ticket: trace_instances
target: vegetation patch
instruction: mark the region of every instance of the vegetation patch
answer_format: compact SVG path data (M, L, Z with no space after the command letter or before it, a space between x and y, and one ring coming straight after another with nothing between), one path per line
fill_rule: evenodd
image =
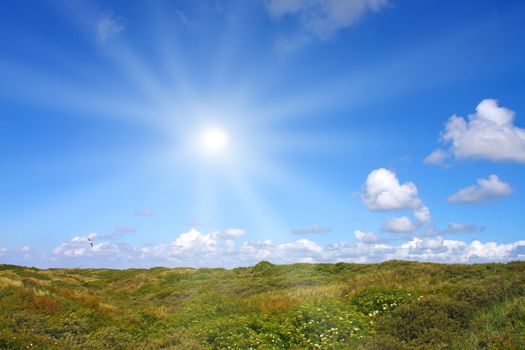
M264 261L254 266L232 269L170 269L164 268L120 270L96 269L57 269L43 270L0 264L0 349L146 349L182 349L186 350L219 349L355 349L366 350L454 349L525 349L525 263L458 265L392 261L379 264L304 264L276 265Z

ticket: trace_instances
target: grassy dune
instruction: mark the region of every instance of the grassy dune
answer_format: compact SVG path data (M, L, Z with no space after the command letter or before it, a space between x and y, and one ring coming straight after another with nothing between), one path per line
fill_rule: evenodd
M525 263L455 265L392 261L379 264L308 264L274 265L264 261L254 266L229 270L220 269L162 268L119 270L97 269L56 269L44 270L0 264L0 349L316 349L525 349Z

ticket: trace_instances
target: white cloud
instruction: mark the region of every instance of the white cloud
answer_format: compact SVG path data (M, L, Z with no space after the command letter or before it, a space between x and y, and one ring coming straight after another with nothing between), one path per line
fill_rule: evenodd
M299 23L299 35L288 38L281 37L278 42L278 45L282 46L287 50L294 50L308 42L310 35L325 40L330 38L339 30L348 27L352 25L361 18L368 13L377 12L384 8L388 2L387 0L280 0L267 0L267 9L271 16L276 19L280 19L285 16L294 16Z
M384 168L380 168L372 171L368 176L361 197L363 202L368 209L375 210L394 210L418 207L420 204L416 187L413 183L409 182L401 185L395 173Z
M75 236L68 242L63 243L52 251L55 256L72 257L77 257L86 256L89 251L88 250L89 246L89 242L86 237Z
M103 46L107 44L110 39L118 34L124 30L124 27L121 18L116 18L111 11L103 13L96 25L97 33L97 38L99 42Z
M525 163L525 130L514 125L515 114L512 110L498 106L498 102L493 99L485 99L480 102L476 109L476 113L469 116L468 119L455 115L450 118L441 134L441 140L445 143L450 145L450 152L458 159L470 158L479 159L486 159L494 161L511 161Z
M431 218L429 209L423 203L419 197L416 185L412 182L400 183L395 173L384 168L379 168L371 172L368 176L361 194L361 198L364 204L368 209L378 211L408 209L412 209L416 219L423 223L429 222Z
M93 248L89 243L88 237L93 239L96 237L96 233L92 233L85 237L77 236L69 241L61 244L53 250L53 255L56 257L63 257L68 258L83 257L102 256L107 258L112 257L117 258L116 254L120 251L119 246L115 244L106 242L94 243Z
M415 231L417 227L407 216L401 216L403 217L390 218L381 228L383 231L395 233L407 233Z
M413 252L420 250L435 250L443 247L444 243L443 237L439 236L435 238L420 238L416 237L412 239L412 240L401 245L401 248L407 248Z
M238 257L240 262L249 265L257 262L261 260L269 260L277 263L306 261L307 258L309 262L315 262L319 260L323 252L323 247L312 241L306 239L302 239L291 243L277 244L269 240L253 242L248 241L243 243L240 248Z
M178 236L172 242L152 245L129 246L125 244L97 243L91 249L85 237L76 237L62 244L53 251L54 261L62 259L61 266L68 264L98 266L107 266L111 263L118 267L127 264L131 266L160 266L221 267L228 267L252 265L263 259L276 263L313 262L334 262L338 261L357 262L374 262L397 259L446 262L450 263L459 262L467 263L471 262L525 260L525 240L506 244L493 242L483 243L479 241L466 242L457 240L445 240L442 236L422 238L416 237L401 245L391 245L382 243L376 235L370 232L355 231L356 243L342 242L323 246L311 240L303 239L287 243L276 243L270 240L258 241L246 241L237 246L233 240L219 238L214 232L206 234L195 230L191 230Z
M439 165L444 163L446 159L450 157L450 156L447 152L442 149L436 149L436 150L432 152L432 153L425 157L424 162L425 164L434 165Z
M370 244L379 243L380 239L379 237L372 232L364 232L357 230L353 233L355 237L358 242L366 244Z
M305 228L294 228L290 231L295 234L302 234L321 233L325 233L330 231L331 229L318 224L314 224L309 227Z
M182 234L171 243L171 248L176 251L187 251L192 250L201 251L211 251L215 250L217 245L217 241L214 237L213 233L211 234L204 234L192 228L191 230L187 232Z
M7 252L7 248L1 247L0 248L0 256L6 253Z
M507 244L491 242L485 243L475 240L469 243L463 241L453 240L444 240L441 236L434 239L428 239L414 238L413 240L402 245L400 249L407 249L403 253L405 259L416 260L446 262L468 263L483 262L498 262L514 260L521 260L525 259L524 248L525 250L525 241L519 241Z
M428 223L431 219L430 211L429 208L423 205L422 205L418 208L414 209L414 211L413 213L417 220L422 223Z
M508 196L512 193L512 189L509 183L501 181L497 175L491 175L486 179L477 179L477 185L472 186L461 189L454 194L448 197L448 201L451 203L475 203L502 198Z

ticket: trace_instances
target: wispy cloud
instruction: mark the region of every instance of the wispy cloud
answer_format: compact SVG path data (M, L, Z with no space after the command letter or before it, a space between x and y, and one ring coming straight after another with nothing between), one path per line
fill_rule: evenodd
M446 233L471 233L478 232L486 230L485 229L484 227L480 227L476 225L472 224L463 224L454 222L450 222L446 231Z
M110 39L114 37L124 30L124 26L122 18L118 17L115 17L112 11L108 11L101 14L100 18L96 24L97 38L98 42L103 46L107 45Z
M441 149L437 149L431 153L424 158L424 163L430 165L442 165L450 156L445 150Z
M134 210L133 215L137 216L152 217L154 216L154 214L152 210L147 208L142 208L144 209L138 209Z
M448 197L448 202L456 204L459 203L478 203L491 200L496 200L508 196L512 193L512 188L509 183L500 180L497 175L491 175L486 179L478 179L476 185L460 189L459 191Z
M132 226L123 225L119 225L115 227L115 230L122 233L129 233L136 232L136 228Z
M246 231L242 229L236 228L231 228L223 231L219 231L215 233L215 236L220 238L227 239L233 239L238 238L245 235Z
M290 36L283 36L279 37L276 44L278 49L285 51L292 51L301 47L314 37L324 40L331 38L338 31L352 25L368 13L378 12L386 6L388 2L387 0L333 0L329 1L323 0L268 0L266 3L268 12L274 19L279 20L287 16L293 16L298 22L297 34Z

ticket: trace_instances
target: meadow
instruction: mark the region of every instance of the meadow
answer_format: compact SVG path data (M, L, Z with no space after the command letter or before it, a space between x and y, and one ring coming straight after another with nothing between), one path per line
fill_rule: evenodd
M392 261L376 264L304 264L276 265L263 261L254 266L231 269L156 268L119 270L101 269L41 269L0 264L0 349L262 349L375 349L380 350L425 349L525 349L525 262L494 264L455 265L399 261Z

